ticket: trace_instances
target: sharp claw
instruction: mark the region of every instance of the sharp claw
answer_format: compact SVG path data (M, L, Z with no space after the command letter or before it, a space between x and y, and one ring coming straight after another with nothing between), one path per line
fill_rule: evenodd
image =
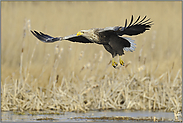
M124 66L124 62L122 61L120 61L120 63L123 67Z
M119 60L120 63L123 67L125 65L124 61L120 58L122 57L120 55Z
M115 67L119 64L116 63L111 65L115 68L117 68Z
M112 60L112 65L115 69L118 64L114 61L114 57Z
M124 66L124 62L119 64L123 65L121 66Z

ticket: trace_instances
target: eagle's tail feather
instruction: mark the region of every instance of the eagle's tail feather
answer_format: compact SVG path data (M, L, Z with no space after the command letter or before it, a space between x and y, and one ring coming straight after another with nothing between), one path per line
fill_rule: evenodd
M131 40L133 39L126 37L122 37L125 39L129 41L130 43L130 47L124 47L123 49L126 51L131 51L131 52L135 51L136 46L135 48L136 43L135 45L134 41L136 40Z

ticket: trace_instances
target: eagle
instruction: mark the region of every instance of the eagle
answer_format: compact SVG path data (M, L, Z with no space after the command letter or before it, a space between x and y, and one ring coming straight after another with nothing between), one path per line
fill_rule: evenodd
M115 69L118 65L118 64L114 59L115 56L119 55L119 63L123 66L124 66L124 62L121 57L124 55L124 50L127 51L131 51L131 52L135 51L135 45L136 45L132 39L128 37L122 37L123 35L134 36L132 35L137 35L143 33L147 30L151 30L150 29L153 24L151 20L150 22L150 18L148 19L145 18L148 16L144 16L141 20L139 16L134 23L133 21L133 16L132 14L131 20L129 24L127 24L127 19L126 19L124 27L120 26L109 27L103 28L94 28L87 30L82 30L74 34L68 36L62 37L53 37L44 33L30 30L32 34L36 37L41 41L47 43L52 43L58 41L67 40L72 42L85 43L95 43L101 45L103 45L106 50L112 55L112 65Z

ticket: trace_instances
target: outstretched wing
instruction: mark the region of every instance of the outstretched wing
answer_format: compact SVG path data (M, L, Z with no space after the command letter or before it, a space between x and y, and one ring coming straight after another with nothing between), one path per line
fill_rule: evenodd
M123 28L122 26L108 27L105 28L100 30L99 33L107 33L116 32L117 35L121 36L126 34L127 35L131 35L129 36L136 35L137 35L141 33L145 32L145 31L150 29L153 21L149 21L150 19L150 18L146 20L145 21L146 17L146 16L142 19L139 21L140 17L140 15L137 19L133 24L133 14L130 22L128 26L127 25L127 18L125 22L125 26Z
M72 34L74 35L71 35L63 37L63 40L68 40L73 42L86 43L94 43L83 36L82 35L78 36L76 34Z
M76 34L64 37L53 37L48 35L41 32L33 31L31 29L31 33L41 41L44 42L48 43L64 40L68 40L73 42L86 43L94 43L84 37L82 36L77 36Z
M129 25L127 27L127 18L125 22L125 27L121 27L117 30L120 30L116 32L118 33L116 34L120 35L120 36L125 34L128 35L132 36L133 35L137 35L141 33L145 32L145 31L150 29L153 21L149 21L150 19L150 18L146 20L145 21L146 17L146 16L141 20L139 22L140 16L138 17L136 21L132 24L133 20L133 14Z
M57 37L55 38L51 36L45 34L41 32L39 33L36 31L32 31L31 29L31 33L41 41L44 42L48 43L57 41L62 40L62 37Z

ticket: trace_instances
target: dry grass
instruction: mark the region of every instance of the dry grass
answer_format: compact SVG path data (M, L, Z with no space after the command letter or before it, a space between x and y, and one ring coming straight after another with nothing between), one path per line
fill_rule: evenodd
M1 106L2 111L50 110L73 111L84 112L97 109L111 109L116 110L120 109L141 110L159 110L163 109L167 111L181 110L182 106L182 97L181 40L181 2L102 2L8 2L2 1L2 56L1 97L2 101ZM96 27L103 27L119 25L123 25L126 18L130 19L132 13L136 17L139 15L143 16L147 15L154 21L154 25L151 30L146 32L142 35L132 37L135 41L137 45L136 51L132 53L128 52L123 56L126 66L115 69L111 66L110 60L111 58L110 54L106 52L102 46L94 44L78 44L65 41L52 44L45 44L38 41L28 30L33 29L57 36L63 36L75 33L81 29L86 29Z

